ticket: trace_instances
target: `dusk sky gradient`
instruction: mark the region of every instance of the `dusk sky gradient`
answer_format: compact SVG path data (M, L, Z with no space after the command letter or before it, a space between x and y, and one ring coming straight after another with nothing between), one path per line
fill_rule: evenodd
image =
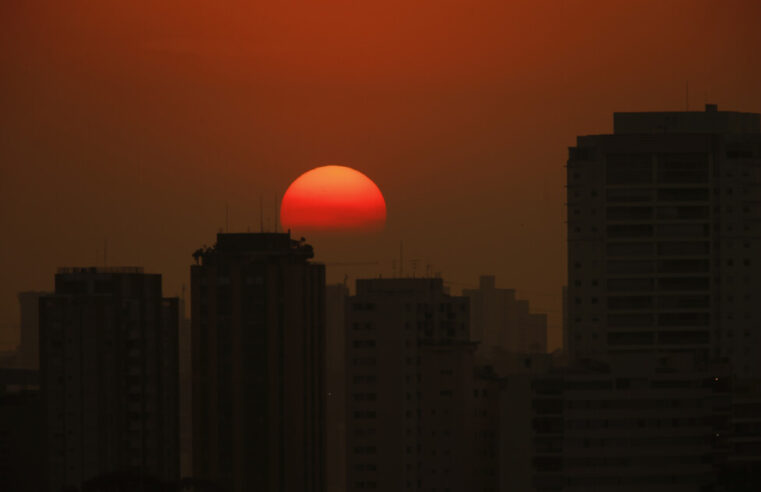
M508 0L223 2L5 2L0 7L0 349L17 343L18 290L51 290L56 267L102 264L104 239L108 241L108 265L137 265L164 275L165 295L178 295L188 280L193 250L213 243L229 203L231 231L258 230L262 195L269 228L273 227L275 202L293 180L311 168L328 164L348 165L368 175L379 185L389 210L384 233L352 244L329 238L312 239L318 258L327 262L378 261L377 265L327 269L330 283L380 273L389 277L402 240L406 260L418 259L417 275L424 274L427 264L451 283L452 291L477 284L478 274L496 273L498 287L513 287L535 307L550 313L550 349L560 346L560 295L565 276L565 160L576 135L611 132L613 111L684 110L688 80L690 109L701 110L705 102L718 103L719 109L761 112L761 1L506 1Z

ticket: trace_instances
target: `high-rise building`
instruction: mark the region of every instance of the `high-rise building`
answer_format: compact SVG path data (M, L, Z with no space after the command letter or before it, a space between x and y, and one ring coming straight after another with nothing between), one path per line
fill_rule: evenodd
M179 377L179 416L180 434L179 438L180 446L180 477L192 477L192 399L191 324L190 319L186 316L185 285L183 285L182 296L179 300L179 328L178 339L179 355L178 359Z
M489 460L495 457L488 452L497 437L487 413L492 406L485 390L488 383L477 377L474 361L475 344L469 340L469 298L448 295L440 278L357 279L356 295L349 298L347 313L347 490L411 490L422 491L445 490L457 491L490 489L489 480L496 480L496 473ZM485 460L478 450L490 456Z
M494 349L515 353L545 353L547 349L547 314L531 312L529 301L518 299L514 289L496 288L495 276L480 276L478 289L463 289L463 295L470 298L471 306L471 331L473 339L479 343L479 351L486 353Z
M178 479L178 311L177 298L162 298L161 275L145 274L138 268L71 268L59 270L55 277L55 293L40 297L39 317L40 337L40 383L43 402L47 473L50 492L58 492L69 487L81 488L83 484L98 477L115 473L130 473L153 480L174 481Z
M325 271L323 265L312 263L313 247L284 233L220 233L214 247L200 250L194 254L198 264L191 266L191 301L193 388L193 469L195 478L210 480L229 490L237 492L249 491L322 492L325 487L325 361Z
M346 312L349 289L345 284L335 284L326 286L326 390L327 394L326 403L326 474L327 492L344 492L346 488L346 385Z
M16 362L16 367L27 369L39 369L39 325L38 321L39 311L39 298L50 293L45 292L31 291L25 291L18 294L20 310L20 340Z
M715 105L707 105L704 112L615 113L613 134L581 136L570 150L567 169L568 189L568 349L572 358L602 358L622 352L663 353L688 350L710 357L728 357L737 376L761 379L761 271L761 127L759 114L719 111Z

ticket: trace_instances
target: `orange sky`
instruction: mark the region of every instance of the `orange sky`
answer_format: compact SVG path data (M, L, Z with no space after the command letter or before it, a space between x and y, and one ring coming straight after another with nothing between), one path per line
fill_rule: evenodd
M563 242L564 162L575 135L611 131L613 111L684 109L686 80L693 110L713 101L722 108L761 112L760 3L755 1L510 1L506 0L432 1L285 1L275 2L200 2L115 2L0 2L0 293L0 346L16 342L17 290L51 288L56 266L94 264L108 237L109 264L140 265L165 275L165 294L176 295L187 278L192 250L212 242L225 219L225 202L229 202L232 229L258 228L260 194L272 218L274 197L302 172L322 164L346 164L366 173L381 187L389 209L385 234L351 245L323 239L314 246L325 261L378 261L378 267L330 269L330 281L379 271L388 276L403 238L407 259L418 259L418 273L429 263L458 289L477 282L478 273L496 273L499 287L514 287L535 306L550 311L552 347L559 344L560 289L564 279Z

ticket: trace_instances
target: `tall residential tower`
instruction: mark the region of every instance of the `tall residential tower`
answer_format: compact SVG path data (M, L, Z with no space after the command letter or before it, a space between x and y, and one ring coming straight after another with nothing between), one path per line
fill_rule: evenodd
M136 477L171 482L179 479L178 342L178 299L162 297L161 275L145 274L138 268L74 268L60 270L55 277L55 293L40 297L39 306L40 350L40 384L43 403L47 472L50 492L59 492L70 487L80 488L90 480L116 473L129 473Z
M570 150L567 169L568 189L568 349L572 358L604 358L620 352L694 352L705 358L728 357L739 377L761 378L761 269L761 127L758 114L719 111L715 105L707 105L704 112L615 113L613 134L582 136Z
M196 251L197 264L191 267L193 399L193 469L195 478L211 480L231 491L323 492L325 485L325 297L325 271L323 265L312 263L312 247L283 233L218 234L216 246Z

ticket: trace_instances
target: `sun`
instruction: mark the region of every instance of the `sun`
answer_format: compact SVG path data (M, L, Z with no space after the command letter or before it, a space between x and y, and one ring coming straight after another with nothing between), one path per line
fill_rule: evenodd
M291 183L282 199L280 217L282 227L299 231L327 231L378 230L384 227L386 219L386 204L383 196L377 185L363 173L349 167L334 165L329 165L315 168L303 174Z

